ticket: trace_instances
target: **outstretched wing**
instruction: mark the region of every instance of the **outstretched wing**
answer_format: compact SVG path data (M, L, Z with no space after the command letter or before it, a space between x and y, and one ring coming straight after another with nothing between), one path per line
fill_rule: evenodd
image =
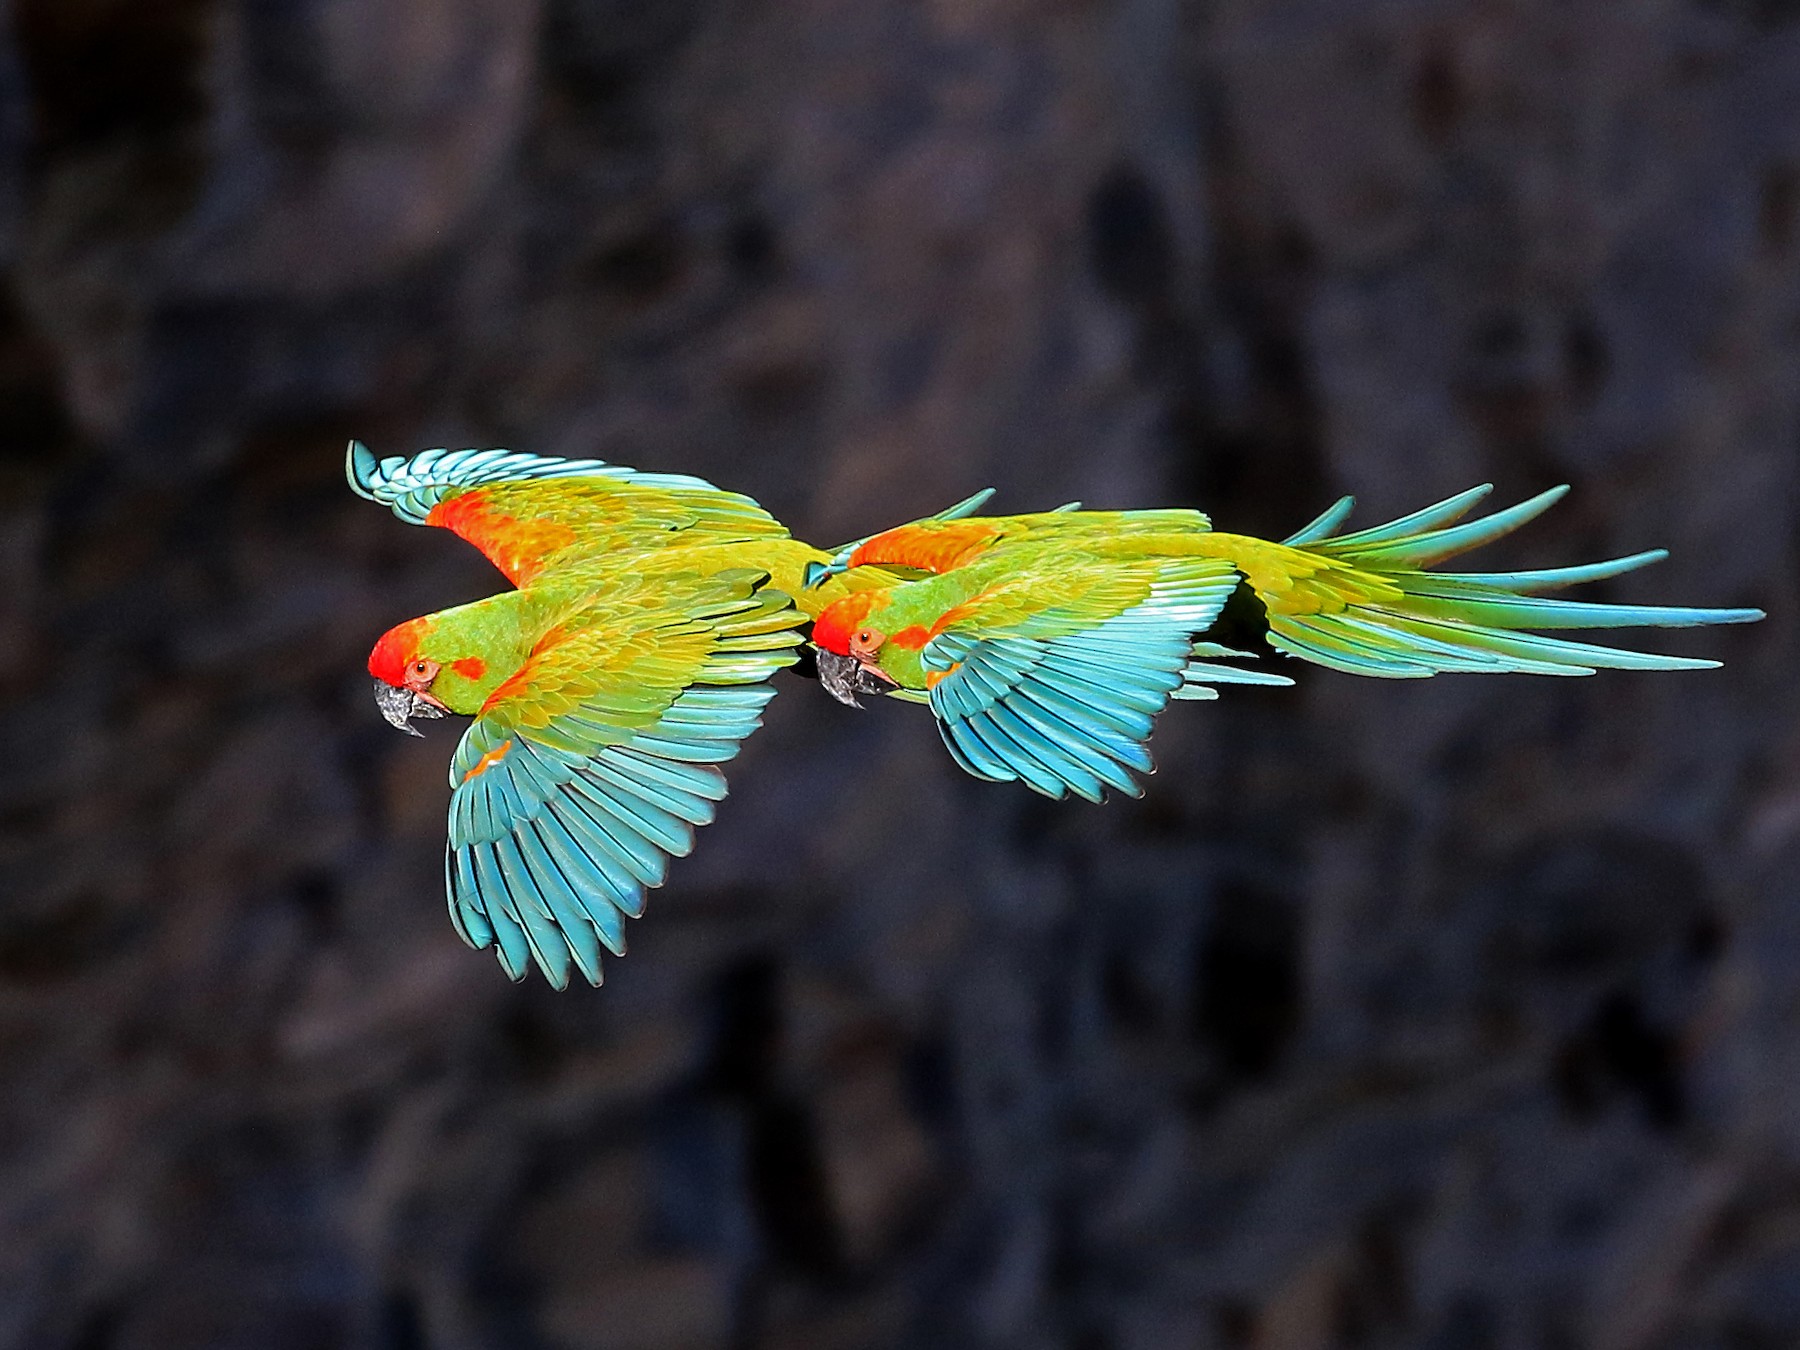
M794 660L802 617L780 591L762 590L765 574L739 569L711 576L659 576L654 583L620 583L591 611L546 637L519 672L497 690L463 738L452 761L447 883L451 921L476 949L496 945L502 967L516 980L533 960L556 988L566 987L571 961L593 985L601 983L600 948L625 953L622 919L643 913L645 888L663 883L669 858L690 852L695 827L709 822L727 787L718 765L733 759L774 692L768 677Z
M978 778L1019 782L1058 799L1070 792L1098 802L1107 786L1136 797L1143 790L1131 775L1154 767L1145 746L1154 719L1172 698L1209 698L1214 693L1201 682L1291 683L1284 678L1194 660L1238 654L1210 644L1194 645L1192 637L1210 626L1238 581L1233 567L1213 558L1100 563L1042 572L1023 571L945 613L920 655L935 677L928 697L946 744L961 767Z
M660 547L678 538L683 543L723 543L787 536L789 531L752 499L688 475L648 473L592 459L565 459L497 449L427 450L410 457L376 458L366 446L352 440L347 451L346 475L356 493L390 507L404 521L448 528L478 548L516 585L524 585L550 567L602 555L634 552Z

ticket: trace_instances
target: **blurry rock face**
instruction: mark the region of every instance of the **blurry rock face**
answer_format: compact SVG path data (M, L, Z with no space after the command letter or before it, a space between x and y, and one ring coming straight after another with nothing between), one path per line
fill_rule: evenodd
M1794 685L1800 262L1800 9L1774 0L1374 4L606 0L12 0L0 52L0 1216L0 1344L47 1350L333 1347L995 1346L1695 1350L1800 1344L1800 738ZM1522 566L1671 545L1675 561L1606 595L1768 607L1765 625L1668 641L1730 663L1714 675L1385 684L1308 670L1296 691L1247 690L1167 717L1148 798L1091 810L960 778L917 709L849 712L795 679L733 772L734 795L594 993L512 985L452 937L439 894L448 729L408 742L368 707L363 655L389 623L494 589L498 578L454 538L406 528L346 493L339 458L350 433L386 452L491 442L713 475L824 543L922 513L991 481L1006 505L1195 503L1234 528L1286 532L1348 490L1373 518L1491 479L1506 497L1573 480L1571 501L1495 557Z

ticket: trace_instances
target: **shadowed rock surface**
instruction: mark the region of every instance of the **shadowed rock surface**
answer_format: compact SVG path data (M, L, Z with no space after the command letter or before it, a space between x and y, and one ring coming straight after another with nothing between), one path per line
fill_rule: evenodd
M544 0L11 0L0 46L0 1338L30 1350L1044 1346L1083 1350L1777 1350L1800 1343L1800 558L1800 6L1773 0L1522 0L1518 3ZM795 677L730 775L735 792L594 991L512 985L450 932L440 891L449 724L398 737L370 706L363 657L389 623L496 589L492 569L448 534L407 529L344 489L341 446L354 433L384 452L492 443L711 475L825 544L934 509L992 482L1001 506L1198 504L1229 528L1287 533L1346 490L1372 522L1490 479L1506 500L1570 480L1570 501L1491 556L1497 566L1579 561L1667 544L1671 563L1594 589L1601 598L1765 606L1765 624L1661 639L1728 667L1696 675L1375 683L1307 668L1296 690L1241 690L1165 718L1149 796L1090 809L960 777L918 708L842 709Z

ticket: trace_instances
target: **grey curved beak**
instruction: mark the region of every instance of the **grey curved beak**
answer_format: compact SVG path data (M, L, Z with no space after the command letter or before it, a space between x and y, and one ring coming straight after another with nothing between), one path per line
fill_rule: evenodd
M820 683L833 698L854 708L863 706L855 695L884 693L899 686L881 673L864 665L854 657L843 656L815 646L815 657Z
M441 718L444 714L443 709L411 690L395 687L377 679L374 683L375 702L383 718L395 727L410 735L419 736L424 735L410 724L410 718L416 716L428 719Z

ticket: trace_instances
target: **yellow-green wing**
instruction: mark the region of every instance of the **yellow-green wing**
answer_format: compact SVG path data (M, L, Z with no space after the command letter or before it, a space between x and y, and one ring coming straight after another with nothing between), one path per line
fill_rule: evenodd
M1057 799L1071 793L1098 802L1109 787L1136 797L1143 790L1132 775L1153 768L1145 743L1155 718L1172 698L1214 698L1206 683L1290 683L1286 679L1195 659L1241 654L1192 640L1211 625L1237 583L1236 569L1223 560L1202 558L1072 562L1065 554L1048 566L1015 571L944 614L920 655L927 669L940 673L928 695L946 745L960 766L978 778L1019 782Z
M690 852L695 827L709 822L727 787L718 765L733 759L774 692L767 679L794 660L802 618L782 592L762 588L764 573L741 569L708 577L664 576L610 587L602 601L545 638L520 672L498 689L463 738L452 761L447 880L450 915L459 933L475 948L496 946L501 965L516 980L533 960L558 989L567 986L571 962L593 985L601 983L600 948L624 954L623 918L642 914L645 888L663 883L669 858Z
M689 475L648 473L594 459L565 459L497 449L427 450L413 456L378 459L361 442L350 442L345 471L354 491L387 506L404 521L448 528L481 550L516 586L526 584L551 568L600 556L620 557L676 543L714 544L787 537L789 532L754 500Z

